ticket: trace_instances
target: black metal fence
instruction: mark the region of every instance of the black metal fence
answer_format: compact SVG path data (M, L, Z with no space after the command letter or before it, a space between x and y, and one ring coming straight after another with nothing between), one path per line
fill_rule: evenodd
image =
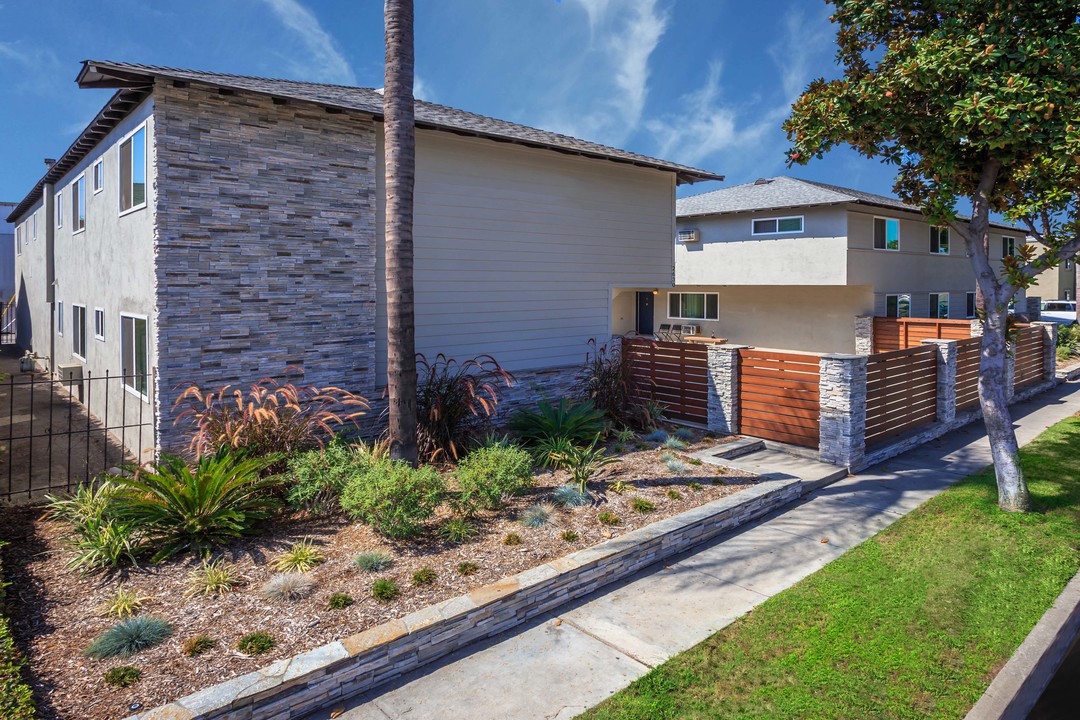
M0 502L23 502L71 489L114 467L149 460L156 444L152 377L106 373L57 379L41 371L5 378L0 385Z
M16 341L17 317L17 307L14 296L10 300L6 302L0 314L0 345L13 345Z

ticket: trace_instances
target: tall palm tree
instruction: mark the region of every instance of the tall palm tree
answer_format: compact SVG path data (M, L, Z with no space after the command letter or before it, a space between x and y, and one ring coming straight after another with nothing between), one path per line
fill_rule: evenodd
M386 41L384 103L385 215L385 278L388 333L388 379L390 455L415 465L417 461L416 422L416 394L417 376L415 346L413 269L413 198L415 173L414 74L413 0L385 0L384 12Z

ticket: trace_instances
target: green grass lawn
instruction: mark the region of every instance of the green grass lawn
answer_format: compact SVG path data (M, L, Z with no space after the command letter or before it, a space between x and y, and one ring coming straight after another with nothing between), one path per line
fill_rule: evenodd
M1080 416L1051 427L1021 452L1036 510L1028 515L1009 515L998 511L992 470L965 479L807 579L772 598L713 637L659 667L584 716L591 719L630 718L962 718L1080 566Z

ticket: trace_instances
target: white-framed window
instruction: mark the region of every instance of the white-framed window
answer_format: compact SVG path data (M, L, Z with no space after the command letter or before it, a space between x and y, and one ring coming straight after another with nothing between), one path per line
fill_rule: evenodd
M899 251L899 220L894 218L874 217L874 248L884 250L895 251Z
M886 294L886 317L897 318L906 318L911 316L911 296L908 294Z
M38 211L35 211L31 217L31 225L32 229L31 236L31 240L36 241L38 235L37 224L38 218Z
M976 292L967 292L965 299L965 317L969 319L976 317L976 311L977 307L976 298Z
M58 301L57 306L57 334L62 337L64 333L64 305L62 301Z
M146 128L145 123L130 133L119 144L119 210L121 215L146 207L146 176L147 172L146 161Z
M104 186L103 165L103 159L100 159L94 163L92 170L92 183L93 193L96 194L102 191Z
M121 313L120 320L123 383L126 389L144 400L148 400L149 377L148 362L148 317Z
M668 298L669 305L668 314L669 319L692 320L718 320L718 293L670 292Z
M947 293L929 293L929 317L937 319L945 319L949 318L949 305L950 295Z
M752 235L759 235L784 234L787 233L799 233L803 232L804 224L804 220L803 216L790 216L788 217L781 217L754 219L752 222Z
M94 335L95 339L103 341L105 340L105 311L101 308L94 308Z
M22 254L23 232L23 225L17 225L15 229L16 252L17 256Z
M948 227L931 226L929 230L930 242L930 253L935 254L943 254L948 255L950 252L950 232Z
M86 305L72 304L72 351L74 355L85 362L86 358Z
M1016 241L1014 237L1004 236L1002 238L1002 258L1014 256L1015 252Z
M71 184L72 218L72 233L76 234L85 230L86 222L85 199L85 176L81 175Z
M59 228L63 227L63 190L57 192L55 196L55 205L56 227Z

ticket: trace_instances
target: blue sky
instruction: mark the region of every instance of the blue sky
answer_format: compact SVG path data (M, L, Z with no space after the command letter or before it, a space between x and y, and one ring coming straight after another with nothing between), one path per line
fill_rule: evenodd
M844 149L804 168L784 169L785 138L780 126L793 100L813 77L835 75L833 34L824 0L416 0L417 96L439 103L564 133L725 174L728 181L681 188L680 196L775 175L787 174L890 194L893 171ZM109 97L109 90L79 90L74 83L81 59L104 59L372 87L382 86L383 39L382 0L97 0L0 0L0 146L0 200L20 200L44 172L43 158L60 155Z

